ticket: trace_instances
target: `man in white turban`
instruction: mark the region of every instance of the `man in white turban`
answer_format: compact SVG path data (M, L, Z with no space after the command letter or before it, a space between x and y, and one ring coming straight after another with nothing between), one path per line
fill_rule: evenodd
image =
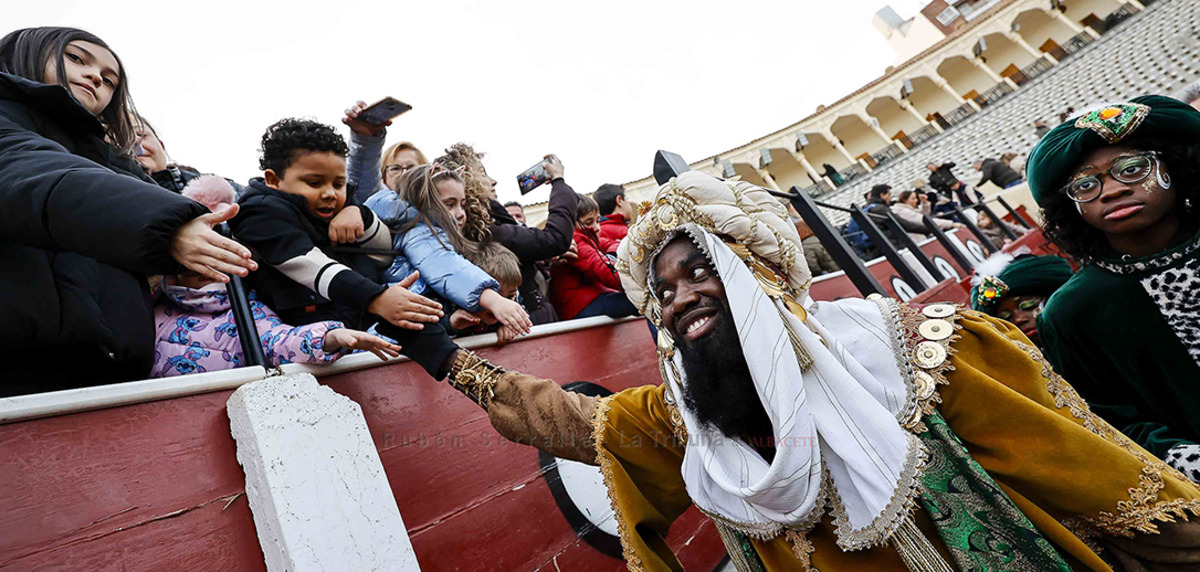
M781 205L760 187L688 171L660 188L620 246L618 266L628 298L657 326L661 378L602 399L563 391L556 383L499 368L462 349L458 355L449 382L487 409L492 425L505 437L563 457L601 466L630 570L672 570L681 568L664 541L670 523L692 504L715 522L733 562L742 570L1044 571L1142 569L1153 562L1200 563L1200 527L1181 521L1200 512L1200 489L1096 417L1014 326L946 303L915 307L884 299L810 303L806 296L810 277L796 232Z

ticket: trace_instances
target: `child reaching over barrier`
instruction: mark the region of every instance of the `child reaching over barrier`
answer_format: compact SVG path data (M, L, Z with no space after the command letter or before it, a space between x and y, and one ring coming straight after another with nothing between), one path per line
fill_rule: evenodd
M464 238L460 230L467 216L462 206L464 191L462 178L456 171L443 169L437 164L414 167L401 179L397 194L374 196L367 202L392 230L394 237L393 248L397 255L393 265L387 270L385 280L390 283L417 271L421 272L418 293L434 295L470 313L488 312L508 328L526 334L532 325L524 309L510 297L503 296L498 282L486 272L470 262L463 254L480 245Z
M298 324L335 320L360 330L378 322L378 332L405 347L405 354L421 365L432 376L440 378L457 348L440 325L441 305L406 289L418 278L416 272L390 287L380 285L380 271L392 261L370 253L391 250L391 234L370 211L347 200L354 193L347 183L346 160L348 149L344 139L331 127L313 121L288 118L271 125L262 138L261 178L253 179L239 202L243 209L232 222L234 234L267 264L251 279L261 299L287 323Z
M163 377L242 367L245 361L232 307L225 285L193 272L165 278L162 293L155 306L156 348L151 377ZM368 333L347 328L339 321L321 321L297 327L287 325L251 291L250 306L264 354L272 365L291 363L325 364L335 361L353 349L370 351L383 360L399 355L400 346ZM183 190L183 195L217 211L236 201L236 193L228 181L216 176L206 175L192 180Z
M469 262L485 272L499 283L499 295L506 299L519 302L519 289L522 283L520 261L512 251L495 241L490 240L467 249L464 255ZM521 332L506 325L498 324L498 318L488 310L472 313L462 309L456 309L450 316L450 330L454 333L479 333L493 330L497 332L499 345L503 345L516 338Z

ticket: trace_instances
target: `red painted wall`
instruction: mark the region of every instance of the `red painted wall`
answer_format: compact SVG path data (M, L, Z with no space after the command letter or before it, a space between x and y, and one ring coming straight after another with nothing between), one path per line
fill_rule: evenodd
M229 391L0 426L0 568L16 570L264 570L224 407ZM600 553L579 539L555 504L542 475L536 450L505 441L490 428L482 410L443 383L433 382L413 364L406 363L326 378L322 381L361 404L423 570L557 570L624 570L623 562ZM659 381L650 335L644 322L629 322L482 350L482 354L502 365L560 381L589 380L613 390ZM725 554L712 523L692 509L673 526L669 540L689 570L711 570Z

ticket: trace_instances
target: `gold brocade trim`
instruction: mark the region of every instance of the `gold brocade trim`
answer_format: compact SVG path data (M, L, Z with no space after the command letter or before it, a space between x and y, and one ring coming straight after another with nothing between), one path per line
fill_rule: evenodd
M909 453L896 485L895 491L887 506L870 524L856 531L852 531L848 516L840 498L840 494L831 478L826 474L828 502L836 533L837 545L844 550L853 551L872 548L886 542L901 526L913 511L920 493L921 477L929 455L920 440L915 434L909 432L907 436L909 443Z
M1189 514L1200 517L1200 499L1183 498L1157 502L1159 494L1165 487L1164 472L1183 483L1191 483L1184 475L1164 462L1148 454L1127 437L1091 411L1086 402L1064 379L1055 372L1037 348L1013 339L1014 344L1042 366L1041 374L1047 380L1047 390L1054 397L1056 408L1066 408L1089 431L1126 450L1143 464L1137 486L1128 488L1130 499L1117 502L1116 513L1101 511L1097 516L1072 519L1070 529L1078 535L1096 536L1098 530L1110 535L1130 538L1136 533L1159 534L1156 522L1170 523L1189 520Z
M791 545L793 554L801 564L803 570L811 572L821 572L811 564L811 554L816 550L808 538L806 532L789 529L786 534L785 538Z
M479 404L486 412L489 408L491 400L494 396L494 389L499 379L506 371L466 349L459 349L453 366L447 378L447 382L453 387Z
M612 395L597 399L595 411L592 420L592 438L596 453L596 460L601 472L606 490L618 529L619 537L627 567L630 572L644 572L644 567L634 548L624 516L616 495L612 466L612 457L604 450L603 441L603 433L611 403L617 395Z

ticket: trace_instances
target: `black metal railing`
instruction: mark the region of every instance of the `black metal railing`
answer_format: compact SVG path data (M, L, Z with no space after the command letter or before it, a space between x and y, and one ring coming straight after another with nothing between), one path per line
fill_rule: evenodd
M1136 8L1130 4L1126 3L1119 8L1110 13L1104 20L1105 32L1110 31L1122 22L1138 12Z
M913 147L919 145L931 139L940 133L933 124L929 124L911 134L908 135L908 138L911 142Z
M1050 69L1053 65L1046 57L1039 57L1039 58L1012 76L1013 80L1020 85L1041 75Z
M860 164L856 162L838 172L844 183L847 183L868 173L867 169Z
M891 143L882 149L876 152L871 155L877 165L881 165L891 160L901 156L904 153L896 143Z
M985 107L993 103L1008 94L1014 91L1012 87L1006 82L1002 81L976 97L975 100L981 107Z
M811 197L818 197L829 193L835 190L835 188L831 183L824 179L822 179L812 185L801 189Z
M240 366L258 366L269 367L259 338L260 336L253 317L253 312L249 297L249 290L238 275L230 275L226 288L231 304L236 330L243 353L243 362ZM229 227L225 222L217 226L216 231L229 238L233 238Z
M961 122L977 112L975 108L968 103L964 103L944 116L945 120L950 127Z
M1051 52L1052 56L1061 61L1066 58L1076 53L1095 40L1088 32L1084 31L1074 36Z

